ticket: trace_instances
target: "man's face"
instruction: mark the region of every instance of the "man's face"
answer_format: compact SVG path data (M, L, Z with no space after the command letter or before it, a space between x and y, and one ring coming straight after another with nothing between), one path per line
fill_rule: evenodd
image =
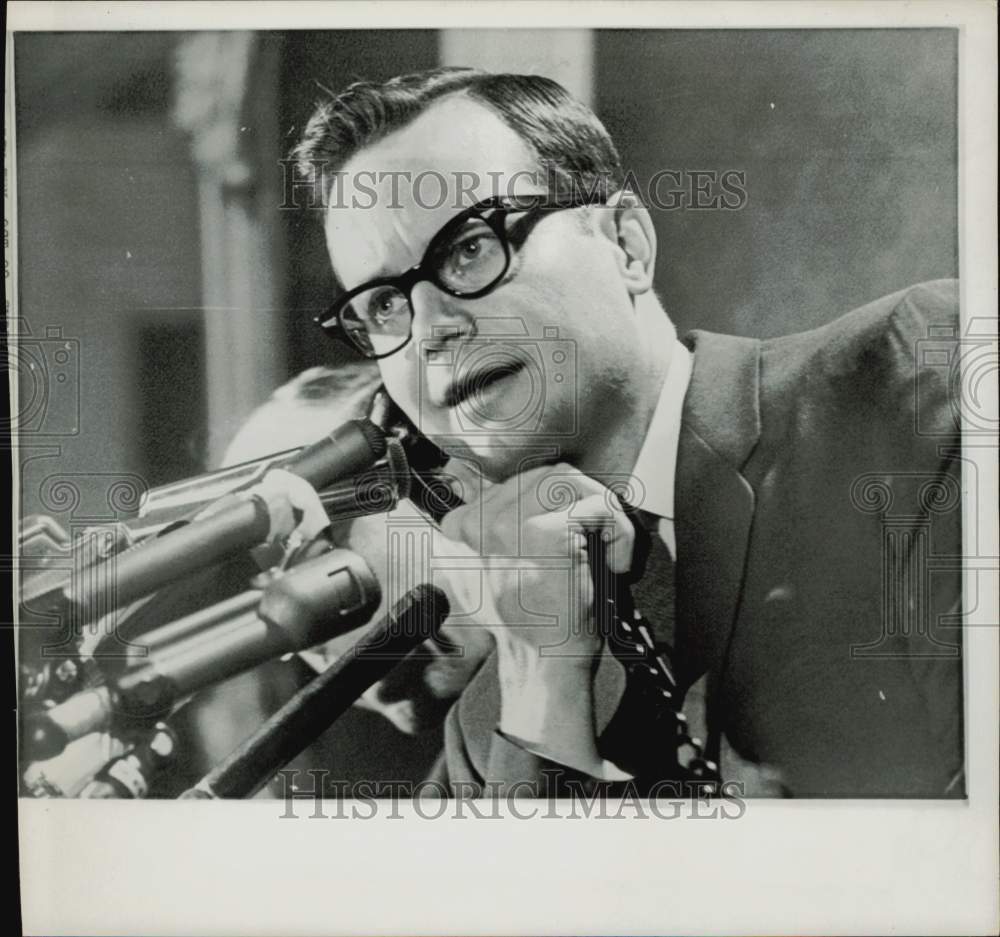
M515 473L526 456L575 461L599 428L620 413L638 336L631 296L621 274L621 250L615 236L612 210L599 207L545 213L523 225L527 237L517 236L518 216L511 216L507 226L516 236L509 272L491 293L475 300L451 297L426 280L412 289L413 336L408 346L378 362L388 392L423 433L454 455L471 454L489 478L500 479ZM327 242L335 272L348 290L375 277L399 274L420 262L432 237L463 208L493 195L545 193L544 177L527 145L495 113L461 95L438 101L413 122L358 153L344 166L331 197L326 223Z

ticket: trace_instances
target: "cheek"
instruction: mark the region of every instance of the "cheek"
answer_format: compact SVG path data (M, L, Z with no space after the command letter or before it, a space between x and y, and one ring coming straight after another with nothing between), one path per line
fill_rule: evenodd
M571 227L569 231L554 232L539 243L538 250L533 252L521 271L523 281L530 280L537 295L554 316L560 313L565 319L568 312L573 323L593 316L606 316L618 302L627 299L627 291L621 281L611 246L598 237L586 235Z
M632 299L618 269L613 248L600 238L579 235L574 241L567 241L567 249L553 252L549 277L538 276L545 289L548 324L558 327L558 340L572 343L574 361L573 380L562 384L562 394L573 393L579 406L603 384L597 375L618 373L631 367L632 349L635 339L635 314Z
M380 372L384 386L392 400L403 409L410 418L414 417L420 394L420 375L418 363L412 349L408 347L396 355L378 362Z
M582 237L577 255L570 263L571 276L570 281L574 294L588 298L583 313L595 313L603 316L612 311L621 303L629 304L629 295L617 265L613 251L605 240L595 237Z
M449 418L447 412L435 407L428 392L425 372L413 343L398 354L379 362L381 377L386 390L391 398L405 414L421 434L432 438L449 432Z

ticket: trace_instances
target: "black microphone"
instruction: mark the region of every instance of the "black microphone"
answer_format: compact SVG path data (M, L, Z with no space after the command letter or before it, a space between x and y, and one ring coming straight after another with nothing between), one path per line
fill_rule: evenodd
M371 686L383 677L425 640L434 637L450 611L447 597L441 589L424 583L411 590L342 657L298 692L254 733L191 789L182 794L183 798L239 798L252 796L285 764L297 755L327 728Z
M401 444L409 465L410 481L408 496L421 511L436 523L440 523L444 515L462 505L464 501L455 491L445 470L449 456L422 434L400 407L391 399L384 387L380 387L373 398L370 410L370 418L384 434L389 434Z
M370 619L381 599L381 586L367 563L351 550L335 549L276 576L263 592L255 590L224 603L234 614L223 618L198 612L134 640L148 647L148 655L141 661L110 677L106 685L82 692L44 712L27 717L24 738L27 760L42 760L60 753L72 740L109 728L116 719L145 721L166 714L175 703L192 693L225 680L277 656L303 650L359 627ZM256 593L260 598L255 608L251 598Z
M387 446L385 433L369 419L358 419L347 422L320 440L300 450L290 458L277 466L301 477L316 489L321 489L335 482L368 469L385 455Z
M72 612L79 627L239 551L257 546L274 535L272 506L263 495L242 496L232 491L207 510L211 513L163 530L158 537L148 539L106 560L82 570L68 581L61 574L54 588L41 580L25 601L35 613L62 616ZM268 469L282 469L299 477L318 489L371 468L388 451L385 433L369 419L351 420L320 440L285 459L268 465Z

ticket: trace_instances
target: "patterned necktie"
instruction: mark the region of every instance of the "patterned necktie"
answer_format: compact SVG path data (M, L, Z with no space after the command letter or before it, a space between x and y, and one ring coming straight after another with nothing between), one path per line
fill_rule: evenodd
M642 673L647 664L638 664L638 672L629 668L627 648L616 651L628 673L625 690L615 714L599 740L602 755L633 775L641 787L648 787L660 780L681 778L675 759L681 756L676 733L682 731L703 743L705 736L704 680L696 683L685 694L683 711L688 723L677 724L677 717L668 712L676 705L676 691L684 691L686 681L682 674L671 703L665 703L656 689L652 691L648 676ZM659 518L646 512L631 510L630 514L637 527L635 569L639 577L631 586L631 598L659 654L667 661L674 680L678 678L675 661L683 655L675 652L675 564L659 532ZM701 751L687 747L684 764L700 763Z
M642 510L634 512L648 533L649 542L644 574L631 588L636 608L642 613L658 645L667 645L671 653L675 645L675 563L658 530L660 518Z

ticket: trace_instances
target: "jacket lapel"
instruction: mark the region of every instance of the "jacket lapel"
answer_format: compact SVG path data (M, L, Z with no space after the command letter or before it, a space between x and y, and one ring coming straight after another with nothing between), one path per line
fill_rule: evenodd
M693 372L684 404L676 476L675 505L678 558L676 569L677 595L676 654L682 679L692 681L708 669L711 688L724 665L729 636L738 611L755 502L753 490L741 473L760 436L759 382L759 341L694 331L685 340L694 353Z

